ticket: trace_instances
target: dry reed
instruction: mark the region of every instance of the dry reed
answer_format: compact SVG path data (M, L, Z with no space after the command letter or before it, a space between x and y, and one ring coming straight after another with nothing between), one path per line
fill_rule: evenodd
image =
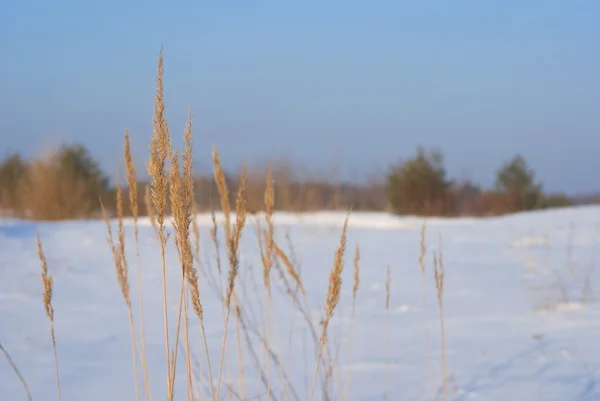
M242 316L240 304L238 299L237 294L234 293L234 307L236 319L236 341L238 353L238 368L239 392L241 399L245 399L247 392L245 375L244 364L243 352L241 340L242 320Z
M49 274L48 269L47 260L45 256L39 234L37 234L37 241L38 255L41 262L41 266L42 270L41 277L44 289L43 294L43 302L46 314L50 322L50 332L54 355L56 380L57 384L57 397L58 401L61 401L61 389L59 367L57 348L56 344L55 327L54 310L52 304L53 287L54 281L53 277Z
M113 261L116 271L117 279L127 308L129 320L132 346L132 353L134 373L134 382L135 386L136 400L139 400L139 390L137 364L135 327L129 290L130 290L128 279L128 267L125 256L125 248L123 222L122 190L119 182L117 180L116 203L118 223L118 245L114 243L111 225L106 209L102 201L101 207L104 220L107 227L108 236L107 240L113 256Z
M156 81L156 92L153 121L153 135L151 140L150 157L146 167L151 178L150 187L150 197L156 221L157 234L160 245L162 268L163 317L164 321L166 372L167 387L169 396L167 400L172 401L171 376L171 365L167 297L166 257L165 255L168 236L165 230L165 220L168 192L168 175L165 167L167 160L171 153L171 141L165 114L163 73L164 75L164 61L162 47L158 59L158 69Z
M152 398L151 393L147 365L145 322L145 317L143 304L144 300L143 293L143 285L139 244L139 230L138 223L139 211L137 185L137 177L131 151L131 144L128 131L126 130L124 136L124 156L127 173L127 179L129 195L129 206L133 217L134 233L134 239L136 251L136 260L138 284L138 293L140 320L141 342L140 356L142 365L144 385L145 397L147 401Z
M231 237L231 226L230 217L231 211L229 190L227 184L224 171L222 167L217 149L213 146L212 157L214 171L213 173L215 181L216 182L220 198L221 205L221 209L224 215L225 221L224 228L226 241L230 241Z
M388 264L386 272L386 283L385 287L386 291L385 305L386 315L386 336L385 343L386 355L389 355L389 348L390 326L390 310L391 288L391 269ZM387 400L387 393L389 390L389 383L388 385L389 377L389 367L384 374L384 401Z
M150 186L146 186L144 192L144 201L148 216L155 234L158 238L158 226L156 221L156 217L153 206L151 196L151 191Z
M447 383L446 346L445 341L444 307L443 297L444 291L444 281L445 275L443 259L442 242L440 235L439 242L439 248L438 255L434 254L434 274L436 286L436 290L439 309L440 326L441 336L441 358L442 380L442 392L444 400L448 400Z
M273 341L271 338L271 329L270 324L272 312L271 287L271 273L266 273L267 269L271 270L274 266L284 281L285 277L283 270L274 258L276 245L273 238L274 228L272 227L262 231L259 224L258 229L258 242L263 268L263 276L267 290L266 309L267 310L265 322L266 329L265 332L265 341L264 341L266 353L267 377L267 391L269 394L271 389L270 370L270 356L273 352L273 348L277 349L276 354L282 354L279 341L278 327L274 324L273 331ZM287 400L289 397L289 392L285 377L284 367L282 363L277 364L281 380L282 394ZM272 226L272 206L268 204L269 200L274 198L268 195L265 199L267 212L266 215L267 224ZM267 187L266 194L272 190ZM288 292L291 291L288 284Z
M270 167L267 172L266 187L264 196L265 216L267 227L265 235L266 239L266 243L265 252L262 258L263 264L263 274L264 282L267 292L266 309L267 309L265 322L266 326L265 330L266 336L266 345L267 395L267 400L270 400L271 379L270 374L270 358L268 357L270 350L270 324L272 303L271 282L271 271L273 263L274 235L273 212L275 201L273 183L272 170ZM259 241L261 237L259 234Z
M426 276L426 271L425 258L427 250L426 245L426 234L427 222L425 219L421 227L420 238L420 242L419 247L420 251L418 261L421 273L421 290L423 307L427 306ZM428 372L428 376L430 397L433 398L435 393L434 384L432 363L429 333L426 316L423 319L423 324L426 347L426 355Z
M297 289L300 291L303 296L307 296L301 280L299 274L293 264L289 257L284 253L278 245L274 241L273 246L273 250L275 255L281 262L285 267L287 272L293 280L296 285Z
M345 219L340 240L340 244L335 253L333 267L330 273L328 290L325 307L325 312L322 324L322 332L320 340L320 344L310 396L310 401L313 400L318 377L319 368L323 351L326 345L327 339L327 330L332 317L340 298L342 281L341 275L343 271L344 263L344 254L346 246L346 235L350 213L349 212Z
M211 220L212 224L210 232L211 239L215 247L216 254L215 256L215 260L217 271L219 275L219 292L222 293L222 282L221 278L222 274L222 266L220 252L220 243L218 235L218 225L216 220L216 216L214 208L211 211Z
M350 338L348 350L348 359L347 364L350 364L352 361L352 347L354 339L356 309L357 296L360 283L360 249L358 243L355 249L355 253L353 263L353 278L354 280L352 294L351 328L350 329ZM344 395L344 399L348 400L349 396L350 382L350 369L347 369L346 380L346 387Z
M192 268L188 278L188 284L190 288L192 304L193 309L200 323L201 329L201 334L203 341L208 370L208 378L210 382L210 389L213 400L215 399L214 387L211 364L209 353L205 327L204 322L204 312L200 301L199 280L196 269ZM197 204L194 199L193 207L192 232L194 239L194 255L199 267L201 263L200 252L200 232L196 217L198 208ZM201 389L203 386L204 377L202 368L199 364L200 373Z
M176 364L178 352L182 315L184 320L184 344L186 355L186 382L188 393L188 397L191 390L191 359L189 345L189 340L187 322L187 302L185 294L185 280L189 270L192 258L191 250L189 240L189 226L191 222L191 198L188 202L184 188L184 181L180 171L179 156L178 152L173 152L170 157L170 164L171 168L169 185L171 206L173 217L173 225L175 233L175 243L182 271L180 289L178 314L177 319L170 378L171 378L171 391L174 392L174 384L177 364ZM192 123L188 120L188 126Z
M4 355L8 362L11 368L15 373L22 384L28 400L32 401L31 393L28 385L26 381L9 353L0 341L0 350Z
M212 370L204 321L204 312L200 298L198 270L194 268L192 263L192 268L189 270L187 278L190 289L191 300L193 309L200 323L202 340L207 364L208 376L212 400L216 400L216 395L214 385ZM194 240L194 256L199 266L201 265L200 250L200 230L197 221L196 216L198 209L198 205L194 198L194 193L192 190L192 206L193 210L192 227L192 233ZM189 154L191 155L191 136L190 138ZM189 180L187 185L194 185ZM204 380L202 373L199 379ZM190 165L191 167L191 158Z
M185 208L185 229L182 235L182 249L185 249L184 256L185 266L184 273L187 280L194 310L199 308L202 316L202 309L197 272L193 265L193 255L190 240L190 228L192 221L196 219L193 214L195 201L194 200L193 154L192 133L192 124L193 118L190 107L188 111L188 120L184 134L185 149L183 156L183 186L182 190L183 204ZM188 385L188 396L190 401L193 400L191 354L189 343L188 312L187 309L187 300L184 298L186 324L185 325L186 363L186 374Z
M286 290L286 294L290 297L294 305L303 317L309 329L316 348L317 355L321 347L320 336L312 318L310 311L313 310L309 299L306 295L304 288L300 279L299 268L294 267L294 265L275 243L274 248L277 255L277 248L281 251L282 260L287 260L286 269L292 271L291 277L296 287L294 288L289 284L283 271L280 272L283 283ZM329 399L327 385L327 381L331 374L332 366L330 349L326 345L323 356L327 358L323 360L324 369L329 369L324 374L323 390L325 399ZM288 236L292 257L296 259L290 238ZM298 296L297 291L303 296L304 305ZM274 265L279 271L281 269L278 263ZM263 244L259 240L259 246ZM261 255L265 254L261 249Z
M221 199L221 203L225 216L225 233L229 263L228 283L226 291L225 302L226 314L224 324L224 332L221 351L216 388L216 399L219 399L220 386L227 342L228 325L230 316L231 306L231 301L235 288L235 283L239 268L239 243L242 231L245 225L246 216L245 203L245 193L246 173L244 168L242 172L236 201L236 223L233 232L231 231L230 218L229 193L224 172L221 165L217 149L213 147L213 155L214 177L217 184Z

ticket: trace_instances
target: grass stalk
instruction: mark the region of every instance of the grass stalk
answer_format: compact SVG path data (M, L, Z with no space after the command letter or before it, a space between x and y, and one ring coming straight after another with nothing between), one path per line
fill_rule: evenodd
M170 371L170 393L169 398L174 398L174 384L177 366L176 363L178 354L182 317L185 319L183 315L185 294L185 283L186 267L184 259L185 247L185 241L188 241L188 237L185 237L186 214L182 190L183 184L179 169L179 156L177 152L172 152L170 160L171 171L169 184L172 214L173 214L173 225L175 233L175 243L182 271L181 275L178 307L177 312L177 319ZM189 356L189 348L186 348L186 352Z
M386 297L385 301L386 319L386 328L385 349L386 355L389 355L389 349L390 327L390 309L391 287L391 270L388 264L386 275ZM384 375L384 401L388 400L387 399L387 394L389 391L389 367L386 367Z
M225 305L226 315L224 321L224 333L221 348L221 354L218 372L216 389L217 399L219 394L226 349L228 333L228 326L231 309L231 301L235 288L235 283L239 269L239 243L246 219L245 200L246 171L243 168L236 200L236 224L233 232L231 231L230 222L230 217L229 194L225 177L216 148L213 148L214 177L217 184L221 200L222 208L225 214L225 229L229 264L228 285L226 290Z
M138 284L138 293L140 320L141 342L140 356L142 365L144 385L145 397L146 401L151 400L152 398L147 367L147 353L145 327L145 317L143 303L144 303L142 274L140 257L139 240L139 228L138 224L139 210L137 195L137 177L131 151L131 145L128 131L125 131L124 138L125 143L124 148L124 157L127 170L127 179L129 190L129 203L134 225L134 239L136 251L136 260Z
M352 294L352 303L351 320L350 337L348 351L348 357L347 366L352 362L352 353L353 347L352 347L354 339L355 323L356 307L357 295L360 283L360 249L357 243L355 250L355 254L353 262L353 276L354 282ZM349 400L350 378L350 369L347 369L346 380L346 386L344 394L344 400Z
M447 382L446 348L445 336L444 309L443 295L444 293L444 278L445 274L444 269L442 245L442 240L440 235L439 244L440 248L438 252L439 254L439 258L434 252L434 275L436 284L436 288L439 310L439 311L441 342L441 359L442 381L442 392L444 400L448 401Z
M427 304L426 277L426 271L425 258L427 249L426 246L426 219L421 228L419 249L420 248L419 258L418 260L421 273L421 288L423 309ZM435 395L432 362L429 333L427 321L427 317L424 315L423 322L424 334L426 346L426 353L430 398L433 399Z
M166 246L168 239L168 235L165 230L165 221L168 191L168 178L165 167L168 158L171 153L171 142L165 113L163 77L164 71L164 62L162 47L158 59L158 69L156 82L157 90L155 100L153 123L153 135L151 140L150 157L146 167L151 178L150 187L151 210L155 212L156 230L160 246L162 279L163 313L165 345L166 377L168 395L167 401L172 401L171 376L171 367L167 290L166 259Z
M107 227L108 236L107 240L113 256L113 260L119 285L127 308L130 330L132 346L132 354L134 374L134 379L136 399L139 401L139 388L138 377L135 327L130 296L130 289L128 279L128 266L125 255L125 247L123 221L123 213L122 190L119 182L117 179L116 201L118 224L118 244L115 244L113 237L112 230L109 218L103 203L101 202L102 211L104 220Z
M190 240L192 232L198 238L196 247L199 255L199 230L193 225L194 197L194 183L192 167L193 162L192 153L193 149L192 140L192 114L189 110L188 120L184 134L185 150L182 158L183 162L182 171L180 171L179 157L177 153L172 153L171 158L170 192L173 215L173 222L175 233L175 241L182 270L181 292L176 341L178 341L182 310L184 323L184 338L186 357L186 377L188 398L193 399L191 372L191 353L189 341L189 321L187 296L185 291L186 283L190 293L193 308L203 327L203 313L200 295L197 271L193 264L194 257ZM173 384L176 370L175 363L172 368L172 382ZM206 346L205 333L203 329L204 342ZM210 360L207 352L208 364Z
M9 353L0 341L0 350L4 355L8 362L11 368L15 373L22 384L27 397L28 401L32 401L32 396L28 385L26 381Z
M48 269L47 260L44 253L43 248L39 234L37 234L37 241L38 255L41 262L42 271L41 276L44 289L43 296L43 302L46 314L50 322L50 329L51 339L53 347L57 390L57 400L61 401L61 388L59 366L55 332L55 325L54 310L52 304L53 287L54 281L53 276L48 273Z
M335 253L333 267L330 272L328 292L325 307L325 313L323 321L323 326L317 358L314 376L309 399L311 401L313 400L317 382L320 364L323 352L326 346L327 338L327 329L340 298L342 281L341 276L343 271L344 263L343 259L346 246L346 235L349 217L349 213L345 219L340 240L340 244Z
M234 300L233 298L236 321L236 341L237 345L238 365L238 376L239 386L238 393L242 399L246 399L247 393L245 374L244 364L243 351L241 340L241 309L237 295L238 294L234 294Z
M187 292L184 292L184 325L184 341L186 361L186 383L187 397L188 401L193 401L194 398L193 389L192 371L191 358L192 358L189 340L189 314L188 307Z
M208 369L208 374L210 382L211 395L214 399L214 390L212 378L212 372L210 368L210 359L208 351L206 336L204 328L202 306L200 302L200 297L198 277L196 268L192 267L189 278L187 277L190 290L190 295L193 309L196 315L201 322L201 335L203 338L204 346L206 354ZM194 241L194 255L199 267L201 263L200 252L200 230L197 221L198 205L194 199L193 207L192 230ZM200 389L204 390L204 376L202 367L198 363L200 384ZM198 395L199 399L203 400L203 390Z
M265 217L267 225L266 236L266 243L264 256L262 257L264 282L267 291L265 331L266 341L266 356L267 392L267 400L270 401L271 380L270 371L270 360L269 356L270 348L270 324L272 303L271 280L271 271L273 263L274 226L273 222L274 196L272 169L270 167L267 174L265 196L264 194Z

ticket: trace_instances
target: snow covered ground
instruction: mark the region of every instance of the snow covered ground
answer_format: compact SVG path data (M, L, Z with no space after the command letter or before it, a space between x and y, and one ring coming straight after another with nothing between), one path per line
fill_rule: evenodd
M336 395L350 376L350 400L393 400L441 400L440 326L431 258L442 236L445 271L445 317L449 400L600 400L600 308L596 301L600 282L596 267L600 261L600 207L582 207L486 219L432 219L427 222L426 294L422 290L418 259L422 219L356 212L350 217L343 294L330 329L331 350L338 362L331 386ZM63 401L134 400L130 336L126 309L116 279L103 222L35 223L0 219L0 341L10 353L30 386L34 401L56 400L53 352L41 298L40 264L36 254L35 235L39 231L55 281L54 304ZM334 252L339 242L344 213L321 213L300 215L276 214L277 242L289 252L287 235L292 241L316 324L322 313ZM307 323L294 309L279 280L275 280L272 340L293 386L290 399L306 400L314 369L314 349ZM163 327L159 250L150 224L144 220L140 229L149 371L155 400L165 399ZM250 219L241 244L241 268L238 292L248 324L258 330L264 329L265 297L254 219ZM238 379L236 319L232 318L229 327L229 368L225 370L225 380L237 394L244 387L248 399L267 399L254 362L243 337L243 381ZM223 309L202 274L202 297L211 358L216 370L223 333ZM359 290L352 359L348 361L351 319L352 263L355 244L361 245L361 286ZM0 354L0 400L26 400L21 383ZM202 271L215 270L215 251L210 239L210 216L200 215ZM167 255L170 268L170 312L174 322L179 274L176 250L171 246ZM126 225L133 301L138 300L132 226ZM192 316L192 341L198 365L205 366L197 322ZM385 310L386 266L391 268L391 313L388 327ZM178 400L185 399L184 359L178 369ZM264 367L264 349L257 345L257 335L250 333L250 341ZM275 395L281 394L278 368L271 364ZM196 372L205 384L205 370Z

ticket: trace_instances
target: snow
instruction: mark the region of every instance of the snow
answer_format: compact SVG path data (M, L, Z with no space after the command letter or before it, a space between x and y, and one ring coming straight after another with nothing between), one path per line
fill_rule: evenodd
M600 378L600 308L596 301L598 250L600 239L600 207L580 207L481 219L428 219L427 224L426 282L423 288L418 260L422 218L355 212L350 216L342 296L329 330L330 347L336 362L332 391L338 395L350 377L349 400L364 400L418 400L442 399L440 322L433 275L433 252L438 250L441 235L445 270L444 305L449 400L598 400L600 396L596 383ZM34 401L56 400L56 389L52 345L42 303L41 271L35 241L39 231L55 283L53 300L63 400L135 400L128 315L118 285L103 222L93 221L38 223L0 219L0 339L30 386ZM278 244L289 254L288 238L293 242L314 320L318 326L326 296L328 277L346 213L327 212L311 214L278 213L275 217ZM291 304L276 273L274 277L271 339L299 400L306 400L314 372L314 348L306 322ZM140 221L140 241L149 372L154 399L164 399L166 385L159 247L148 220ZM238 294L250 327L264 331L265 295L255 226L262 216L250 216L240 249L241 261ZM248 399L266 399L265 390L243 337L244 382L238 377L236 319L232 314L228 334L228 368L224 368L224 379L237 393L245 386ZM201 292L213 372L217 369L223 332L223 308L202 274ZM0 354L0 392L2 400L26 400L23 387L5 359ZM170 323L174 328L180 273L176 251L172 244L167 248ZM202 271L215 270L215 251L210 239L211 216L200 214ZM356 243L361 247L361 285L358 295L354 337L351 343L352 263ZM137 286L132 224L127 220L126 230L132 298L138 323ZM192 315L190 336L196 362L206 371L197 320ZM176 399L185 400L185 363L179 358ZM389 322L385 310L386 267L391 266L391 302ZM272 387L278 400L281 390L279 369L271 362ZM266 354L253 333L250 339L263 366ZM352 360L348 360L348 346L352 345ZM314 399L323 399L319 388Z

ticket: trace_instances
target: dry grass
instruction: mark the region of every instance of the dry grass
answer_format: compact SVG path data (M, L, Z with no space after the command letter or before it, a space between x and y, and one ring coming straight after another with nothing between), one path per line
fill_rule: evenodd
M153 135L151 140L150 157L146 167L151 178L150 191L151 206L149 210L152 210L155 217L157 234L159 240L161 253L162 271L163 310L164 324L165 347L166 367L166 376L168 396L167 400L172 401L173 393L171 386L172 381L171 374L169 328L167 301L167 288L166 259L165 255L168 236L166 232L165 220L168 192L168 175L166 169L166 163L171 151L171 141L165 114L163 77L164 71L163 63L164 63L162 48L158 58L157 91L155 100L153 126Z
M229 321L231 313L231 301L235 291L235 284L239 269L239 244L244 226L246 221L245 194L246 173L243 168L242 172L236 200L236 222L233 231L231 229L231 208L229 202L229 191L226 180L224 171L222 167L217 149L213 148L214 177L217 184L221 199L221 206L225 216L225 233L226 247L229 264L228 280L226 289L225 302L224 334L221 349L221 354L218 371L217 382L215 390L216 395L214 399L220 399L220 387L221 383L227 343L227 337ZM216 229L215 227L213 236L216 243ZM213 213L213 220L216 228L216 221Z
M136 352L137 346L136 333L130 294L130 289L128 277L128 264L125 255L125 246L123 222L122 189L118 181L116 194L117 204L118 232L118 243L115 244L110 221L103 203L102 208L103 215L107 228L108 236L107 240L112 253L118 283L127 308L129 320L132 346L132 351L136 401L139 401L139 388L138 377L137 356Z
M32 401L31 392L27 383L10 354L3 345L0 341L0 350L3 354L8 362L11 368L15 373L22 384L28 400Z
M287 273L294 282L299 292L304 296L307 296L298 272L296 268L290 259L281 249L274 241L273 248L275 255L281 262L285 268Z
M443 298L444 292L444 281L445 275L443 259L442 241L440 236L438 254L434 254L434 274L436 286L436 290L439 309L440 319L441 349L441 359L442 381L442 392L444 400L448 400L447 383L446 349L445 342L444 306Z
M270 351L270 335L271 329L270 325L272 302L271 279L271 271L273 263L274 241L274 232L273 215L275 199L273 184L272 170L270 168L267 174L265 196L264 194L265 215L267 226L266 232L264 232L265 242L265 249L263 254L263 246L261 246L261 256L263 267L263 278L267 294L266 307L267 309L265 322L266 326L265 330L266 336L266 358L267 364L266 368L267 372L267 399L270 400L271 388L271 377L270 360L268 356ZM259 240L263 237L259 234Z
M181 314L183 309L184 329L184 342L186 361L186 386L188 400L193 400L192 355L189 336L188 293L185 289L187 284L189 291L189 297L193 310L201 325L203 341L206 350L208 350L204 321L204 313L200 295L198 271L194 266L194 252L190 240L192 231L196 239L195 244L195 251L199 253L199 230L193 219L193 212L195 208L194 193L194 183L192 167L193 163L192 126L192 115L190 110L188 114L188 120L184 134L185 148L182 159L183 165L180 172L178 153L172 152L171 159L170 195L173 212L173 222L175 234L175 244L177 249L182 270L182 276L178 319L175 343L172 373L172 386L174 386L175 370L176 364ZM210 359L207 352L207 359L209 375L212 389L212 370L210 366ZM211 394L215 397L214 390Z
M348 224L349 213L344 222L339 246L335 253L334 260L334 264L329 277L329 284L325 308L325 312L322 324L322 333L320 339L320 345L313 382L309 400L313 400L317 382L320 363L323 351L325 349L327 341L327 330L332 317L339 301L341 290L342 281L341 277L344 266L344 255L346 247L346 236Z
M419 247L420 251L418 260L421 273L421 285L422 301L423 305L427 305L426 276L426 271L425 258L427 250L426 243L426 233L427 223L425 219L422 225L421 230ZM431 354L429 332L426 317L423 321L426 352L427 364L428 366L429 396L433 399L435 392L433 374L433 370L431 362Z
M351 322L350 337L348 355L348 364L352 363L352 354L354 338L357 296L360 283L360 249L357 243L355 250L355 254L353 262L353 277L354 281L352 293L352 303ZM348 400L349 396L350 372L348 369L346 377L346 387L344 397L345 400Z
M386 354L389 354L389 348L390 326L390 311L391 289L391 269L388 264L386 271L386 283L385 287L386 289L385 308L386 312L386 336L385 343ZM384 396L384 400L387 400L387 393L389 390L388 380L389 376L389 369L386 369L385 376L385 382L384 389L385 391Z
M56 344L55 327L54 310L52 304L53 287L54 283L53 277L48 273L48 265L39 234L38 233L37 240L38 254L41 264L42 271L41 276L44 290L42 295L43 303L46 314L50 322L50 332L54 355L56 380L57 384L57 397L58 401L61 401L61 392L60 377L57 348Z
M137 196L137 177L131 152L131 145L128 131L125 131L124 138L124 156L127 173L127 180L129 191L129 206L133 217L134 233L134 240L136 248L136 259L138 288L139 310L141 333L141 341L140 356L142 364L144 384L145 396L146 401L151 399L151 393L147 367L145 323L143 288L142 275L139 245L139 229L138 225L139 207Z
M344 384L338 378L330 345L328 329L340 300L348 224L350 213L346 216L329 276L329 283L321 321L315 319L302 281L300 266L291 243L286 251L277 241L273 217L276 201L272 170L268 169L263 200L266 226L258 231L258 245L262 262L262 274L266 299L258 296L260 290L250 270L240 269L240 242L246 224L247 172L242 169L235 199L235 217L232 212L230 192L217 149L212 150L213 175L225 221L222 230L228 270L222 268L220 230L213 207L211 236L216 252L213 266L201 263L200 231L193 215L198 209L194 195L192 128L192 116L190 112L184 135L185 149L180 153L171 148L171 138L165 116L162 48L158 58L157 91L154 109L154 128L147 167L151 180L144 199L160 249L165 350L166 394L160 396L172 401L176 393L177 361L181 353L185 359L185 396L178 394L178 399L197 400L207 396L214 401L229 399L247 400L255 398L247 394L244 363L253 364L264 387L264 399L300 401L295 384L288 375L278 342L277 327L271 328L273 312L271 293L273 287L279 286L289 302L304 320L314 347L315 362L311 387L306 384L310 400L314 399L317 384L321 381L324 400L348 398L350 377L346 375ZM132 213L137 269L140 330L139 337L132 306L123 219L123 192L121 186L117 186L117 236L114 240L111 222L104 210L104 216L117 279L128 312L131 336L136 399L152 400L151 384L148 377L144 316L142 279L139 247L137 181L132 157L129 133L125 132L124 158L126 167L130 209ZM204 319L204 312L199 281L203 279L223 306L223 332L219 361L211 361ZM177 315L172 334L167 305L167 283L166 260L167 244L171 239L176 249L181 270ZM60 401L60 378L54 331L54 311L51 304L53 284L38 235L38 250L42 264L43 300L51 325L51 333L54 349L58 397ZM230 365L227 355L229 322L232 312L236 322L236 338L239 380L237 388L222 377L229 377ZM356 244L354 260L350 343L347 362L351 363L354 326L360 281L360 249ZM200 346L204 349L204 358L199 358L191 351L194 339L190 337L190 310L195 315L201 330ZM441 253L434 263L443 338L443 264ZM389 330L391 287L391 266L387 267L385 306ZM173 239L167 231L167 205L172 213ZM419 262L424 276L424 231L423 227ZM137 370L140 365L144 380L144 396L140 395ZM270 375L277 370L281 394L274 389L276 375ZM445 357L442 364L444 391L446 379ZM337 394L332 393L329 387L332 378ZM244 356L242 341L247 347ZM212 366L218 366L215 375Z

